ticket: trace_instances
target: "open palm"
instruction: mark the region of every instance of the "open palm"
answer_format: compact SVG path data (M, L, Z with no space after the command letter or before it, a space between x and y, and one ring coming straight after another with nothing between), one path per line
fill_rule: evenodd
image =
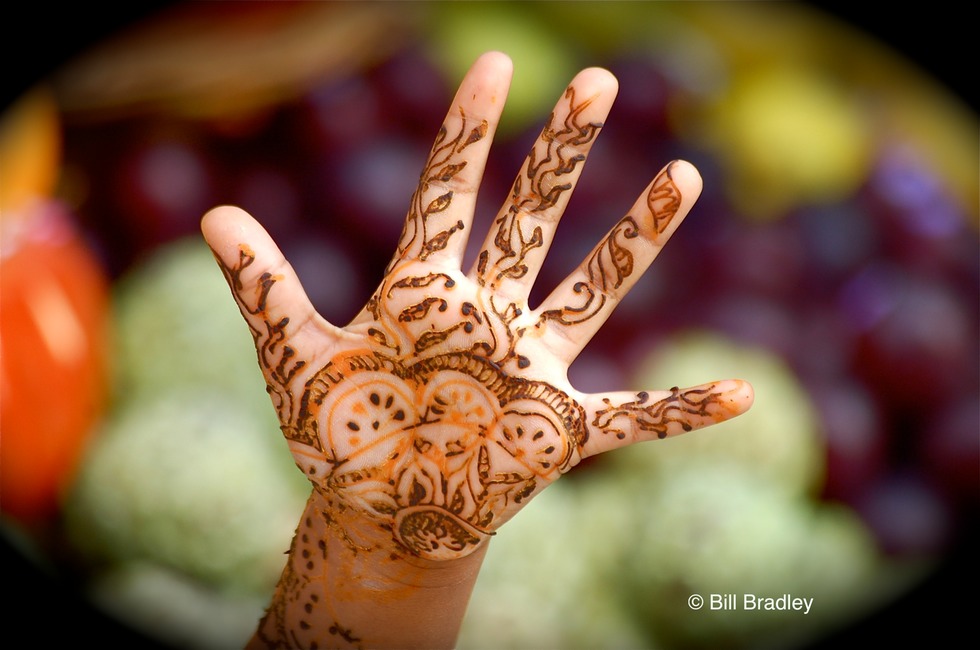
M586 457L637 442L701 428L745 412L752 402L752 389L740 380L719 381L689 388L583 394L566 379L569 366L653 259L694 203L702 184L693 166L678 160L667 165L580 265L539 305L531 309L527 300L563 212L617 91L616 79L602 68L585 69L571 81L524 163L470 270L461 269L480 182L511 77L511 62L498 52L481 56L466 75L425 164L394 255L381 282L361 312L345 327L334 326L317 314L283 255L258 223L238 208L220 207L206 215L202 228L255 339L259 363L295 462L327 503L357 513L391 534L395 543L423 558L442 560L468 555L541 490Z

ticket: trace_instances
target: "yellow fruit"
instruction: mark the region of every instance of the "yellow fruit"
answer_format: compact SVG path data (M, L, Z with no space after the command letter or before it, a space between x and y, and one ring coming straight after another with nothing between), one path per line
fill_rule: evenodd
M563 38L556 34L527 7L517 3L448 3L439 7L438 19L434 21L437 32L431 37L434 59L442 65L447 78L459 80L478 55L490 50L503 51L514 62L514 74L499 132L504 133L520 132L548 113L576 71L576 56Z
M845 87L802 67L776 66L746 71L736 80L729 94L714 110L713 127L714 143L729 172L728 191L740 211L753 218L770 218L799 203L826 202L843 199L858 188L867 176L871 162L872 137L867 115Z
M0 209L0 218L20 209L32 198L51 196L57 181L61 156L61 130L59 110L48 88L38 87L18 98L0 117Z

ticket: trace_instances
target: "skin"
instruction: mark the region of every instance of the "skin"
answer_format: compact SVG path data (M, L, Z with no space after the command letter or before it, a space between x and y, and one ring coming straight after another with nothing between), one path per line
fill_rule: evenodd
M584 69L569 83L522 167L470 270L461 269L481 178L513 72L507 56L491 51L478 59L462 81L419 179L397 247L381 282L361 312L345 328L331 324L316 313L288 262L262 227L241 209L223 205L205 215L201 227L255 340L259 363L291 453L313 487L273 598L249 648L399 647L452 648L491 536L538 493L588 456L697 429L743 414L754 400L751 386L740 380L717 381L693 387L585 394L570 386L566 371L687 215L701 190L701 177L689 162L669 162L584 261L533 310L527 300L566 205L617 92L617 79L601 68Z

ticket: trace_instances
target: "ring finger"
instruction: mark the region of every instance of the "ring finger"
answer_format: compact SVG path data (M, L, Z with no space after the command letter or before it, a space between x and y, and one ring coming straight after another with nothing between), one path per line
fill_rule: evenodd
M691 164L683 161L674 161L666 166L650 184L627 215L620 220L590 254L536 309L537 320L535 328L545 345L563 361L570 364L596 333L622 298L651 264L698 198L702 185L700 175Z

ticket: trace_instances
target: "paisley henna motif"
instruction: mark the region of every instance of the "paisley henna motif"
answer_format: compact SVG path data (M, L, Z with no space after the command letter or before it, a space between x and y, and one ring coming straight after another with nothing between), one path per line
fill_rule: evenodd
M680 209L682 198L680 191L672 177L673 162L656 179L647 195L646 200L649 211L650 226L656 235L662 235L665 231Z

